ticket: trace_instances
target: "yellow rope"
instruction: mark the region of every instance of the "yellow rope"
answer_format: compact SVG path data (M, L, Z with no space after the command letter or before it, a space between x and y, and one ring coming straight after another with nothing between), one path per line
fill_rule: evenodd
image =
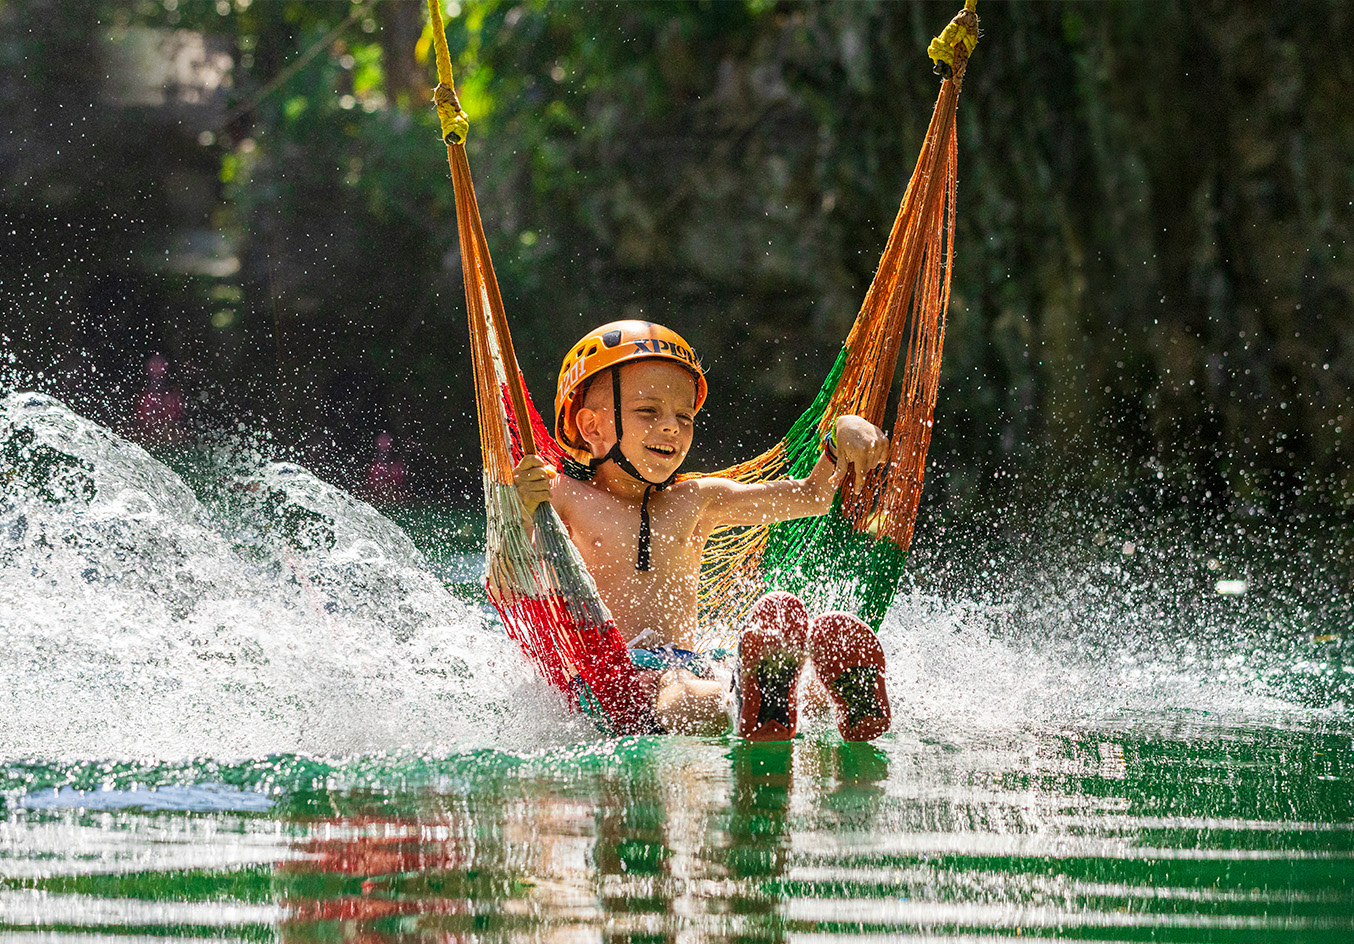
M433 94L441 126L443 140L447 146L463 145L468 134L468 117L461 109L453 87L452 67L441 14L439 0L428 0L433 38L435 47L439 82Z
M957 73L962 75L964 66L977 44L979 37L978 19L976 15L976 0L965 0L965 9L955 16L940 34L932 40L928 48L928 55L935 63L935 72L947 78Z

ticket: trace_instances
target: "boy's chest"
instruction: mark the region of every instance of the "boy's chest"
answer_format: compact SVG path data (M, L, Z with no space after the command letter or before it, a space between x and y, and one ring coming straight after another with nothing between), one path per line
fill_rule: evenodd
M566 523L571 537L591 569L622 567L634 568L637 559L641 528L641 503L621 500L604 492L580 495ZM704 541L698 534L699 510L695 502L682 495L654 491L650 496L648 510L652 565L654 572L697 565Z

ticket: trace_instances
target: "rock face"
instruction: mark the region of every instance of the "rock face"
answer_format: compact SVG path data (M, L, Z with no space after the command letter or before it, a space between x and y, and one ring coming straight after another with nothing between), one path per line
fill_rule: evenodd
M984 32L961 98L960 185L953 298L933 453L954 490L985 487L994 467L1073 471L1101 484L1157 473L1187 496L1270 501L1315 478L1348 492L1354 383L1354 221L1345 156L1354 151L1354 119L1341 104L1354 7L1312 0L1269 6L1154 4L996 4L982 12ZM6 334L32 368L90 358L79 393L127 385L152 349L196 370L189 395L206 389L222 419L246 406L266 415L326 479L357 485L345 470L381 427L424 447L413 487L476 463L473 419L445 405L471 401L450 196L428 106L413 90L415 4L386 4L325 40L351 14L339 4L256 4L247 16L219 16L206 4L153 7L102 24L94 7L37 0L0 9L0 127L0 297ZM671 322L703 353L715 387L692 464L712 466L759 452L806 406L860 303L921 142L937 86L923 51L948 14L922 4L730 4L489 5L448 25L472 128L469 144L481 207L528 382L545 404L562 350L596 323L636 315ZM203 40L189 58L234 104L211 128L171 120L190 96L171 69L114 68L128 50L158 49L164 61L189 32ZM91 79L83 64L104 59L109 80ZM81 411L114 425L93 395Z

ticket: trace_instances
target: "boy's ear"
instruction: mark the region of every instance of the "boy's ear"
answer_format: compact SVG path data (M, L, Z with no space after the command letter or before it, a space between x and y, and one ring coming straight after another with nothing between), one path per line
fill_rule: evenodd
M579 407L575 413L575 423L583 440L591 448L600 449L603 444L603 439L601 429L601 418L598 411L585 407Z

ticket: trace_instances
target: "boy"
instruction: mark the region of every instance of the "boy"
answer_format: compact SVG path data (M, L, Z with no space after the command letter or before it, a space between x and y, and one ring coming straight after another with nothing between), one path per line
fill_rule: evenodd
M888 456L888 440L879 428L858 416L841 416L824 442L824 453L807 478L747 484L710 476L673 483L693 440L694 422L708 389L697 359L683 338L663 326L640 321L620 321L597 328L572 348L561 366L555 410L556 439L577 459L560 475L536 456L526 456L517 467L514 481L528 519L540 502L549 500L560 515L634 656L659 657L667 670L653 673L655 714L669 733L720 734L728 729L728 685L699 674L705 666L689 649L697 628L697 594L701 555L707 538L716 527L764 524L826 513L847 470L854 466L857 484ZM849 614L826 614L811 625L802 603L791 594L774 592L756 603L740 638L735 668L737 734L757 741L793 738L798 718L793 691L806 659L811 659L834 704L843 736L856 741L871 738L888 729L890 714L884 686L882 649L870 628Z

